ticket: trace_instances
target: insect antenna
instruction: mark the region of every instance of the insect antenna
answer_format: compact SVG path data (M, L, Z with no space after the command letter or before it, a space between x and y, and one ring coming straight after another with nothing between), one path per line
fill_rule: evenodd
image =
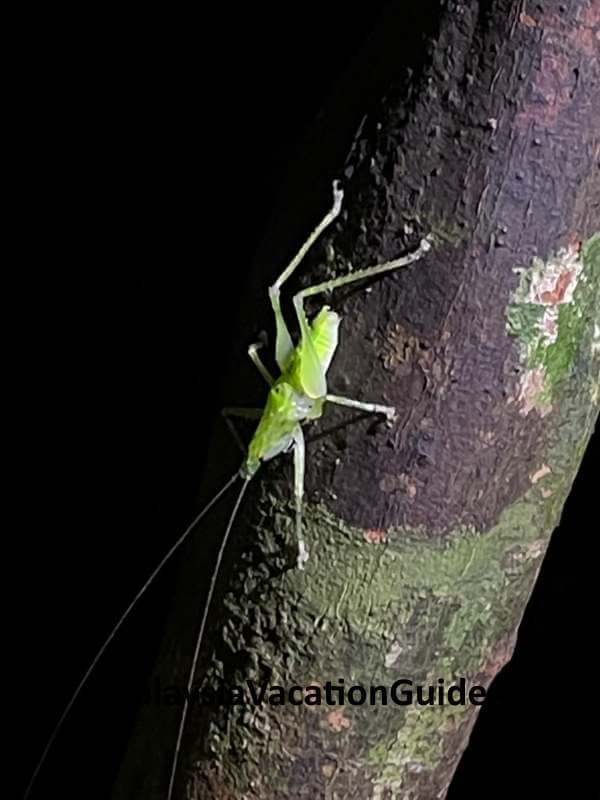
M217 557L204 607L203 615L196 641L194 653L189 673L188 680L173 758L167 795L166 800L171 800L174 785L182 739L189 707L189 698L192 690L197 663L203 639L207 619L222 559L230 532L232 528L251 476L246 476L229 519Z
M24 794L24 800L28 798L40 771L54 742L79 695L99 661L113 639L140 599L145 593L159 573L175 552L183 543L205 515L242 474L239 469L212 498L194 519L161 560L137 593L119 619L93 659L77 686L60 717L51 734L30 779ZM235 507L237 509L247 482L246 480ZM214 583L214 578L211 587L211 594Z

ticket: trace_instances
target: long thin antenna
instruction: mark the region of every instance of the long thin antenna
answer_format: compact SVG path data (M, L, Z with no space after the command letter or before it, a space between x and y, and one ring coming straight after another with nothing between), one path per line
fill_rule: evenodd
M229 519L226 530L221 543L206 600L202 619L197 639L187 685L172 764L171 772L166 800L171 800L173 791L183 733L189 707L189 698L191 693L206 623L222 559L230 532L246 489L251 477L246 477L243 484Z
M65 720L70 712L82 689L110 643L142 596L168 561L193 530L203 517L220 498L240 476L240 470L234 474L201 511L162 559L130 603L95 656L76 688L51 734L31 777L24 794L24 800L28 798L39 773L54 742Z

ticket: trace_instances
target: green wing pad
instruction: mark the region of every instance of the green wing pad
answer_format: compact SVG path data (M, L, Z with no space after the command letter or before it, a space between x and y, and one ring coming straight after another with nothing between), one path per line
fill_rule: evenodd
M311 339L322 369L325 374L329 367L338 343L338 330L340 321L340 317L337 313L330 310L328 306L324 306L310 324L311 334Z

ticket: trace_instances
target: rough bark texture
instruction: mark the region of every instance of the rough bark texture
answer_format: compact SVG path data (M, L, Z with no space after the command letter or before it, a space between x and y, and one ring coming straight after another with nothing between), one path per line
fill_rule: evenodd
M402 254L427 233L435 234L435 249L422 264L331 300L343 316L341 344L330 373L330 389L340 394L394 404L400 414L392 429L365 417L343 426L351 414L331 408L309 437L305 526L311 557L304 573L292 566L291 463L284 458L267 465L251 489L227 553L197 682L203 687L240 685L249 679L290 687L345 679L345 684L390 685L400 676L426 684L466 677L467 683L487 685L512 653L517 628L546 548L592 430L598 407L600 358L599 1L552 0L534 8L512 0L444 4L424 69L411 75L402 67L364 126L346 165L344 214L310 256L299 280L303 285ZM443 798L477 715L477 706L265 705L195 709L187 728L176 796L195 798ZM178 710L164 706L145 709L114 797L160 797L166 785ZM202 599L199 587L208 572L205 535L186 556L181 593L159 671L161 682L183 685ZM256 295L265 304L265 289L320 211L286 226L254 274ZM241 329L255 332L259 323L252 303ZM307 182L298 177L296 196L305 198ZM216 518L210 530L215 543L223 525ZM386 23L387 35L400 18L395 10ZM316 210L330 201L322 190Z

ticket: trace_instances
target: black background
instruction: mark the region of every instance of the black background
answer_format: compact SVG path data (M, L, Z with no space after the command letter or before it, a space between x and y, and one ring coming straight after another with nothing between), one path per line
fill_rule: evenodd
M98 18L36 18L22 32L25 53L39 40L47 57L22 63L28 90L22 101L32 123L17 122L26 156L17 160L23 176L14 204L26 214L14 289L7 295L17 314L8 339L19 369L16 474L23 489L16 538L18 544L19 694L23 784L74 686L131 596L194 512L213 415L223 402L244 404L245 397L220 397L221 365L229 356L231 322L244 298L244 278L272 210L273 197L306 129L373 25L382 1L352 15L346 3L307 3L300 8L221 8L196 17L147 10L127 18L115 11ZM493 685L449 796L546 796L563 780L572 784L582 770L583 724L594 689L586 658L591 622L582 557L597 525L591 512L595 475L590 448L547 556L522 626L515 656ZM165 620L177 568L165 573L118 638L84 692L48 760L35 796L108 797Z

